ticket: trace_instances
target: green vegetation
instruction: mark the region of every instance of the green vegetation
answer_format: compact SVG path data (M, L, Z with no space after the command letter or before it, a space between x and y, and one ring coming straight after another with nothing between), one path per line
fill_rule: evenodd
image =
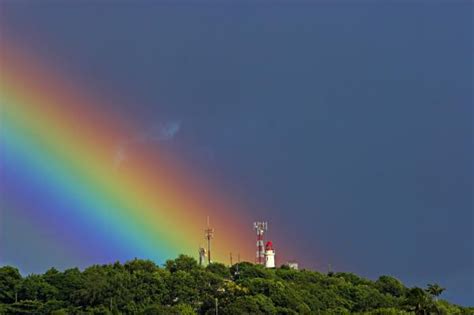
M182 255L176 259L167 261L163 268L150 261L134 260L124 264L94 265L82 271L76 268L60 272L53 268L42 275L30 275L23 278L15 267L0 267L0 314L146 314L216 314L216 306L219 314L381 314L474 314L474 308L466 308L454 305L437 298L445 289L436 284L429 285L427 289L405 287L399 280L389 276L382 276L376 281L371 281L350 273L332 273L328 275L313 271L304 270L298 271L284 267L271 270L245 262L230 267L217 263L201 268L193 258Z

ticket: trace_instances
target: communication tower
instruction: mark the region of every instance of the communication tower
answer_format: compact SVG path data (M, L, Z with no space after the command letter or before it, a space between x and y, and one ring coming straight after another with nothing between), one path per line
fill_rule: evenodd
M254 222L254 228L256 231L257 237L256 248L257 246L256 257L256 264L261 264L262 266L265 262L265 258L264 237L264 233L268 230L268 226L267 222Z
M211 262L211 241L214 237L214 229L210 227L209 219L209 215L207 218L207 227L205 230L205 238L207 241L207 252L208 264L212 263Z

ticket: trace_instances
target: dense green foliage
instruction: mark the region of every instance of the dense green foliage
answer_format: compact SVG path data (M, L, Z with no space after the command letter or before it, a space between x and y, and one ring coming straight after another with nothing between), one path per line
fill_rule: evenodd
M308 270L292 270L286 267L270 269L244 262L230 267L217 263L201 268L193 258L182 255L176 259L167 261L163 268L150 261L134 260L124 264L94 265L81 272L76 268L60 272L53 268L42 275L21 276L17 269L8 266L0 268L0 314L207 314L216 314L216 307L219 314L440 314L473 314L474 308L463 308L437 299L444 289L435 284L429 285L427 290L416 288L406 288L398 279L384 275L374 282L349 273L332 273L328 275Z

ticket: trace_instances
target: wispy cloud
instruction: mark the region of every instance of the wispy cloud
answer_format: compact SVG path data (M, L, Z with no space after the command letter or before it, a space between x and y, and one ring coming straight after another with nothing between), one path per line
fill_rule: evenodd
M181 121L169 121L167 122L162 122L156 123L152 125L147 129L143 132L130 139L125 140L117 146L114 153L113 162L114 168L116 169L125 161L126 161L131 147L136 144L142 144L158 142L171 141L179 132L181 128Z
M163 141L167 141L172 140L179 131L181 127L181 123L178 121L170 121L163 123L158 123L153 125L137 138L136 142L146 142Z
M116 169L127 159L126 150L124 145L119 145L116 149L113 161L114 167Z

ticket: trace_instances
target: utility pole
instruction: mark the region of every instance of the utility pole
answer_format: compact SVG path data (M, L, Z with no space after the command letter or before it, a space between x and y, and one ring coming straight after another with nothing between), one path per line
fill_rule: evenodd
M328 267L328 274L327 272L328 276L332 276L334 273L332 269L332 266L329 262Z
M233 261L232 252L230 252L230 266L234 265L233 264Z
M215 314L218 315L218 298L215 298Z
M211 262L211 241L214 237L214 230L215 229L211 228L210 229L209 216L207 216L207 227L205 230L205 237L207 240L207 247L208 253L207 251L208 259L208 264L212 263Z
M236 270L235 275L239 275L239 271L240 259L240 253L238 253L238 261L236 265Z

